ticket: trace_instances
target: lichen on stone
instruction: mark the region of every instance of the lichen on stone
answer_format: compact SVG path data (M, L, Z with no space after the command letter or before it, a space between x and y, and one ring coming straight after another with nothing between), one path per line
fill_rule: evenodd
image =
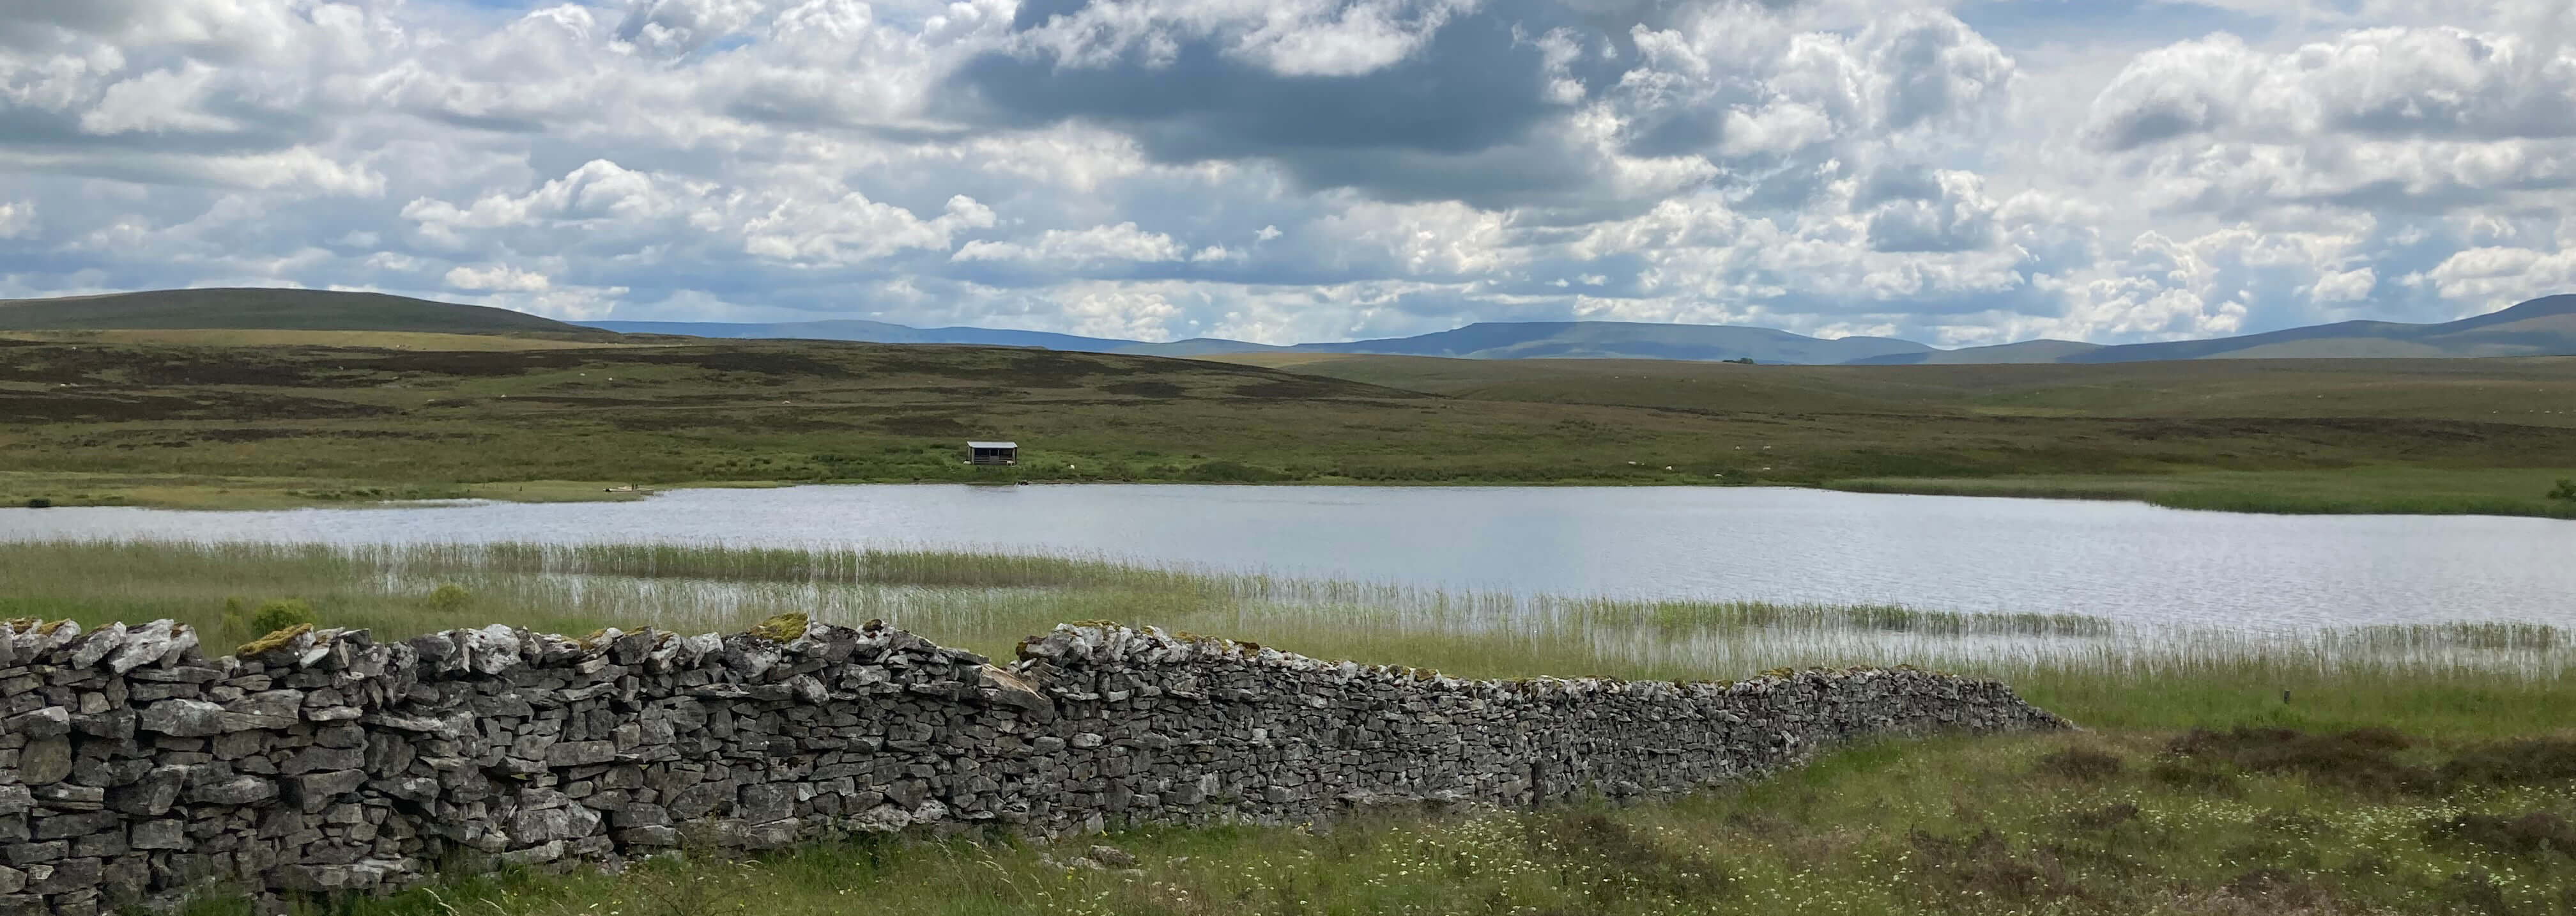
M236 657L245 659L284 647L291 643L295 638L312 632L314 628L311 623L299 623L276 631L238 647L235 653Z
M747 635L782 643L793 641L804 636L809 627L810 619L806 613L786 613L770 617L746 631Z

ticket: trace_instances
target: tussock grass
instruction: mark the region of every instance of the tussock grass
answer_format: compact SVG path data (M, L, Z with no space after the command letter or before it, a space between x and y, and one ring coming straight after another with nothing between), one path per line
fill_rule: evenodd
M1395 812L1331 825L1130 830L1053 846L1012 840L868 840L734 862L700 855L646 862L615 875L517 873L308 911L353 916L586 916L590 914L1077 914L1083 916L1410 914L1649 916L1653 914L2207 914L2560 913L2576 893L2576 863L2562 847L2576 786L2563 780L2508 781L2473 791L2381 794L2314 770L2248 767L2176 753L2160 735L2091 734L1876 743L1849 748L1762 783L1622 809L1594 804L1527 812ZM2408 746L2407 764L2433 772L2493 749L2474 742ZM1073 866L1094 842L1115 845L1138 860L1132 873ZM2156 775L2166 762L2195 767L2206 779L2181 782ZM208 902L188 916L242 915L237 903Z

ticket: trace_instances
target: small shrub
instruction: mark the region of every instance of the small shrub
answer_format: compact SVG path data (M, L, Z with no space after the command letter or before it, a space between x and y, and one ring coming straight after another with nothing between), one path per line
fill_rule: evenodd
M2563 478L2556 481L2555 487L2546 494L2547 498L2555 500L2576 501L2576 479Z
M2550 854L2576 858L2576 825L2557 815L2546 812L2534 812L2517 817L2479 814L2469 814L2426 822L2427 835L2434 840L2452 840L2486 847L2508 853L2528 856Z
M2288 871L2266 867L2243 872L2229 881L2223 889L2227 896L2261 906L2265 912L2319 911L2333 903L2332 894L2315 882Z
M318 617L307 603L298 599L284 599L267 602L248 610L239 598L227 599L223 620L226 635L231 639L248 640L301 625L309 628L318 624Z
M2436 778L2445 786L2503 786L2532 785L2576 779L2576 739L2556 738L2535 738L2471 748L2459 753L2436 770Z
M2230 797L2242 794L2243 788L2231 774L2203 766L2196 766L2177 761L2163 761L2150 768L2148 775L2158 783L2177 790L2208 792Z
M2239 728L2225 733L2196 729L2168 747L2173 754L2206 762L2227 764L2252 772L2300 775L2312 780L2367 791L2421 790L2431 785L2431 773L2404 763L2395 755L2412 744L2404 735L2385 728L2365 728L2334 734L2310 734L2280 728Z
M427 596L427 602L433 610L450 613L462 610L472 602L473 596L470 591L455 583L447 583L439 586Z
M38 497L40 498L31 498L26 501L25 507L31 509L45 509L53 507L53 503L51 499Z
M1924 866L1929 884L1921 889L1941 889L1951 893L2019 903L2083 896L2084 890L2068 878L2058 860L2044 853L2025 859L2014 856L2007 841L1989 827L1972 836L1947 838L1916 829L1908 836L1915 858Z
M1532 853L1592 872L1599 882L1597 892L1611 897L1644 894L1682 900L1704 900L1728 894L1734 877L1719 863L1693 850L1672 849L1633 827L1598 812L1571 812L1524 820L1525 840Z

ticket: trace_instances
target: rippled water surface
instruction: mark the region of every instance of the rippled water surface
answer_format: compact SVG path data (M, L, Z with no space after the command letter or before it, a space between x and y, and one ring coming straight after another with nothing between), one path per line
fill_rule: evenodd
M2130 503L1908 496L1755 488L1431 488L877 485L677 491L634 503L449 505L428 508L211 512L94 508L0 510L0 539L139 538L357 543L662 541L789 546L959 547L1073 554L1240 571L1523 593L1847 603L1888 602L1930 609L2094 614L2132 622L2261 629L2448 620L2523 620L2576 625L2576 522L2472 516L2270 516L2174 511Z

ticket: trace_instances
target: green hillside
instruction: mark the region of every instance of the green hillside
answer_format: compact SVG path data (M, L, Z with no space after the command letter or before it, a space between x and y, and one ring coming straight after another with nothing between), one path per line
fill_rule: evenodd
M396 350L370 347L0 339L0 501L222 506L429 496L600 497L606 484L1015 480L1378 483L1893 484L1918 490L2004 477L2043 491L2096 477L2137 493L2137 478L2223 472L2230 492L2263 492L2264 475L2298 475L2302 510L2349 505L2403 506L2413 511L2576 512L2542 497L2557 476L2576 476L2576 423L2547 405L2576 403L2576 359L1864 367L1754 366L1662 361L1472 360L1309 354L1285 371L1219 362L1007 348L658 338L657 345L474 351ZM1020 466L978 470L961 462L962 442L983 437L1021 442ZM2333 500L2347 480L2370 484L2366 503ZM2366 468L2397 468L2397 476L2350 476ZM2198 490L2155 497L2207 500Z
M377 293L295 289L228 288L153 291L51 299L0 300L0 330L19 331L152 329L235 329L422 332L468 334L538 334L590 339L614 339L614 334L506 309L445 303Z
M1912 366L1754 366L1654 360L1478 360L1351 354L1243 354L1210 358L1463 398L1648 407L1699 411L1881 413L1905 415L2222 418L2366 417L2501 422L2533 426L2576 427L2576 357L2469 359L2231 359L2103 364L1983 364Z

